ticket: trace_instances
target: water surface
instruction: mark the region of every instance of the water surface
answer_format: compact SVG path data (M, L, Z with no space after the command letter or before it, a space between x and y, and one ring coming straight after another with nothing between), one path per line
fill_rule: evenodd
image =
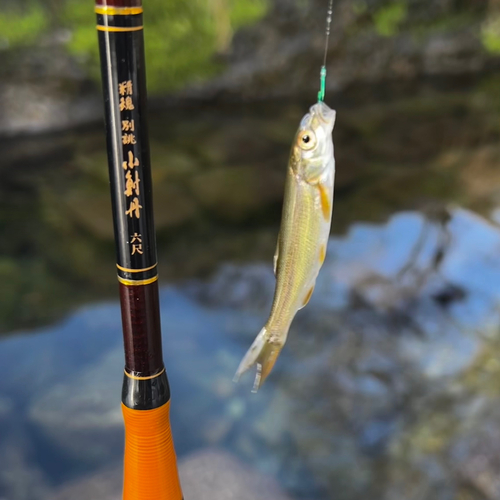
M268 315L274 284L272 261L279 220L285 166L293 132L307 105L293 103L158 110L151 117L156 213L161 271L161 305L165 358L172 390L172 424L179 457L209 446L219 446L279 481L293 498L306 500L376 498L499 499L497 450L500 443L498 328L500 278L498 212L499 109L484 81L447 87L435 82L410 90L357 90L340 97L335 137L338 172L333 234L324 268L310 304L297 316L274 372L257 396L250 394L252 375L235 385L230 381L239 361ZM0 498L15 500L53 498L61 488L120 462L122 454L122 421L119 403L123 361L119 307L117 300L103 132L95 127L62 134L3 140L0 216L2 223L1 279L10 286L1 290L0 326L5 335L0 344L0 365L7 376L0 381Z

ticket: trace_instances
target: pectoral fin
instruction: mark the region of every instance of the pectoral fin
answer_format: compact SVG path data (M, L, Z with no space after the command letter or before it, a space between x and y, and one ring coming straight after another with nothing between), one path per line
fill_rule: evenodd
M302 305L299 310L306 306L308 303L309 302L314 290L314 285L313 285L308 292L305 297Z
M330 220L331 212L331 207L329 195L328 190L320 183L319 182L318 187L320 195L320 200L323 216L326 221Z

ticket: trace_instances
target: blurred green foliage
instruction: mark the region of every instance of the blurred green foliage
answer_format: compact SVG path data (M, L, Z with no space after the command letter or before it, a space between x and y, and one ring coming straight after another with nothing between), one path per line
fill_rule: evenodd
M32 3L27 6L19 7L0 11L0 47L4 47L8 48L23 45L30 45L47 29L48 23L48 17L42 5L37 3Z
M178 88L187 83L213 76L219 66L214 55L228 50L232 35L237 29L255 22L265 15L268 8L267 0L147 0L144 16L148 87L153 94ZM96 82L100 80L98 48L93 3L88 0L24 0L20 3L10 3L0 14L0 49L36 44L43 36L50 36L51 30L68 28L71 34L66 46L69 52L76 56Z
M400 24L407 18L407 4L403 0L398 2L392 3L379 9L374 13L373 18L376 30L379 35L387 37L397 34Z
M144 16L148 86L151 93L175 89L190 81L207 78L217 72L217 65L213 56L221 49L219 36L221 31L230 33L244 25L253 23L265 14L267 6L266 0L168 0L147 0ZM91 75L99 79L98 56L94 14L87 1L77 0L68 0L63 11L63 22L72 30L72 36L67 48L84 61Z
M484 47L490 52L496 54L500 54L500 15L491 18L483 24L481 32L481 39Z

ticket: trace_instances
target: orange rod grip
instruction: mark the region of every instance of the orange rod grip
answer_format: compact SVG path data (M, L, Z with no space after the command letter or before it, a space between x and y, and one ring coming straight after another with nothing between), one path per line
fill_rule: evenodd
M125 447L123 500L182 500L183 497L178 474L177 463L171 431L169 417L170 401L159 408L148 410L133 410L122 404L122 408L125 425Z

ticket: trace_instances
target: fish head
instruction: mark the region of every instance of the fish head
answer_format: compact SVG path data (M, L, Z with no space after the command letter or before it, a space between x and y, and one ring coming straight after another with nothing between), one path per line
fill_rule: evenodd
M296 135L292 150L293 166L295 173L309 182L313 182L318 179L330 163L329 159L333 158L333 146L332 133L336 116L336 112L330 108L323 102L318 102L311 107L309 111L302 119Z

